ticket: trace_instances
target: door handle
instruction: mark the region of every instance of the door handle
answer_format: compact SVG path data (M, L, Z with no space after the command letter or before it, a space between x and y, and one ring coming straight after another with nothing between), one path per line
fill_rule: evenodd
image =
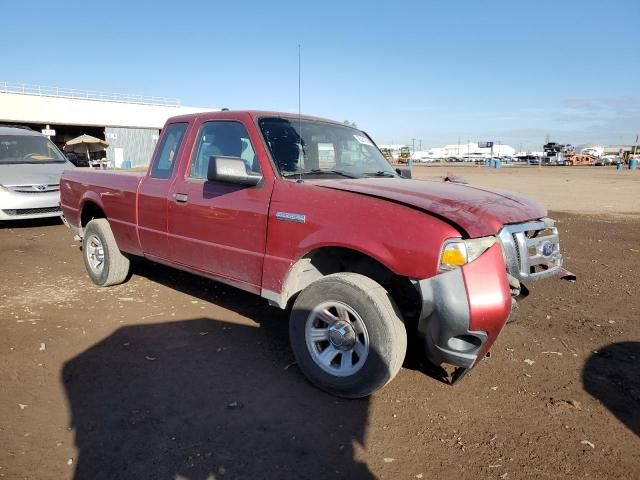
M186 203L188 200L188 195L186 194L178 193L174 193L173 196L176 202L181 203Z

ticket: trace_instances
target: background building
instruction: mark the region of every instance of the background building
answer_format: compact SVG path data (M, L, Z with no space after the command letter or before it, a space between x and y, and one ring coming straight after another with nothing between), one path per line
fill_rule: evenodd
M85 133L104 140L109 144L105 156L112 166L120 167L124 161L129 161L132 167L149 164L160 130L168 118L176 115L209 111L213 109L180 106L179 99L120 94L8 83L0 83L0 123L26 125L37 131L47 130L51 139L60 148L67 141Z

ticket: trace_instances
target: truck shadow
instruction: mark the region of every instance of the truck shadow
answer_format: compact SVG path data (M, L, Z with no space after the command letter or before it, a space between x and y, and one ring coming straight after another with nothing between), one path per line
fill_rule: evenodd
M212 280L204 279L199 276L149 261L141 258L132 257L132 274L137 274L162 285L236 312L261 324L268 322L272 324L265 333L269 335L273 333L282 343L281 352L287 352L293 358L288 343L288 312L268 306L267 301L257 296ZM448 374L442 367L434 365L426 360L424 349L420 339L415 335L409 335L407 356L402 367L420 372L442 383L449 383ZM416 330L416 325L410 323L406 326L410 330Z
M640 371L638 367L640 360L640 342L621 342L608 345L600 349L589 358L585 364L582 375L583 383L585 390L600 401L604 405L622 422L640 438Z
M288 315L283 311L277 308L270 307L265 299L237 288L184 271L152 262L146 259L138 257L131 257L131 270L130 275L139 275L151 281L207 302L210 302L238 313L258 323L269 321L282 320L281 324L284 328L283 335L287 336L287 323ZM284 344L288 345L286 337Z
M295 366L285 363L290 359L286 339L280 337L279 330L264 334L275 323L267 322L260 328L227 323L206 317L172 322L123 327L65 364L62 379L69 402L78 455L74 479L152 479L271 478L286 479L350 478L359 479L375 478L366 465L355 458L357 445L364 446L369 400L342 400L323 393L308 384Z

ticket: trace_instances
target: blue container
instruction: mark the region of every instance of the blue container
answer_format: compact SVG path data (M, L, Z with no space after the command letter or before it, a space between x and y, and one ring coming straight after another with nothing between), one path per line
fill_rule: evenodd
M130 169L131 167L131 161L129 160L124 160L121 165L121 168L126 169Z
M629 165L629 169L632 170L633 170L637 169L638 165L638 159L636 158L632 158L634 159L630 159Z
M487 159L485 159L484 162L484 166L489 167L491 166L491 160Z
M501 168L501 161L499 159L495 159L494 162L494 168Z
M616 165L616 169L618 170L622 170L624 169L624 165L623 163L619 163Z

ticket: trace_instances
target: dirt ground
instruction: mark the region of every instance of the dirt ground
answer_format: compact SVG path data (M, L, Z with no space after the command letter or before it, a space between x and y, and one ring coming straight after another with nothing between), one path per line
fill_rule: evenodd
M419 179L440 180L449 174L459 177L470 183L505 189L523 194L539 200L550 210L577 213L640 213L640 170L628 170L618 171L613 167L545 167L510 165L497 169L460 163L443 165L431 164L415 164L413 168L413 177Z
M518 322L507 325L487 358L456 386L448 386L422 371L404 367L393 382L371 398L353 401L335 399L308 385L295 365L288 345L286 314L269 306L261 299L226 286L143 261L134 263L132 279L123 285L103 289L93 286L85 273L77 242L66 228L53 220L0 226L0 477L15 479L290 479L543 478L640 478L640 217L554 213L560 227L567 268L578 275L578 282L545 281L531 286L531 296L521 305ZM511 169L498 172L478 172L494 180L502 176L517 189L529 188L529 180L514 181ZM630 198L609 198L613 205L628 205ZM578 197L562 211L583 205ZM541 200L556 205L543 190Z

